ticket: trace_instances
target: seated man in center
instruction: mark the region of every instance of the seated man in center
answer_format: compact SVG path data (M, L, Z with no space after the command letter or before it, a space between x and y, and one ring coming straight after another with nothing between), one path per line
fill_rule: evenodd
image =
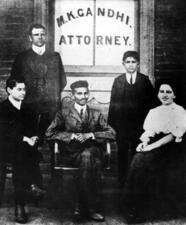
M72 96L74 103L67 108L64 108L58 112L46 132L46 136L48 140L58 140L64 142L66 145L66 149L74 165L79 168L76 179L78 196L74 212L74 219L78 220L86 216L95 221L104 221L104 217L97 211L98 195L100 173L103 162L104 148L104 142L107 140L115 140L115 132L107 123L102 114L97 110L90 108L87 104L89 96L88 81L77 81L71 84Z

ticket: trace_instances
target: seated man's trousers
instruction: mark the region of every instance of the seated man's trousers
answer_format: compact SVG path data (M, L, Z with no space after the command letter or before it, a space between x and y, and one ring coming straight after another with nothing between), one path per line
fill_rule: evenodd
M82 205L88 209L92 209L97 208L97 204L99 203L99 196L101 177L102 161L102 157L103 153L102 149L97 146L93 145L94 146L86 146L83 148L77 153L72 154L73 163L79 168L79 169L76 176L77 196L77 203L81 205Z

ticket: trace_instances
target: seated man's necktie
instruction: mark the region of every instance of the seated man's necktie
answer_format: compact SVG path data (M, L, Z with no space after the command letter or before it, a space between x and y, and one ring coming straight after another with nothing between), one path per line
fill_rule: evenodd
M81 119L83 119L83 109L81 109L80 114Z

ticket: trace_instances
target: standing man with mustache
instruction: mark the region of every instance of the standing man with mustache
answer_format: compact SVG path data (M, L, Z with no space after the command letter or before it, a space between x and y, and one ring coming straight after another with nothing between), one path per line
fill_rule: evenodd
M111 98L108 119L108 123L115 129L116 133L116 139L118 147L118 177L120 185L123 186L127 176L129 166L133 156L135 153L137 144L138 144L140 135L143 130L143 122L145 117L149 110L156 102L156 97L155 92L147 76L144 75L138 72L139 58L139 54L135 51L126 51L123 56L123 65L125 69L125 73L116 78L113 84L111 94Z
M12 67L11 76L13 78L24 77L25 81L27 84L27 94L25 102L30 104L30 106L40 114L40 137L44 136L44 133L50 122L54 116L59 107L61 96L61 92L66 84L66 78L61 58L59 54L48 49L47 42L47 30L43 25L39 24L32 24L29 29L28 36L29 40L31 44L31 48L22 52L16 56L15 60Z

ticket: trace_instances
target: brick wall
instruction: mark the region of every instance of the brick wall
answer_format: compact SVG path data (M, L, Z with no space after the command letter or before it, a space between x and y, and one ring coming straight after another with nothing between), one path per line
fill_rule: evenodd
M176 78L183 75L185 61L184 63L184 47L183 49L184 39L185 15L184 10L185 12L184 0L156 0L155 32L156 36L155 37L155 74L156 78L169 77L174 77Z
M1 0L0 3L0 44L1 48L0 53L0 99L4 99L6 94L4 88L5 81L9 75L10 69L14 58L17 53L21 51L26 47L27 47L29 43L26 35L29 24L34 22L34 0Z
M185 91L186 82L184 74L184 66L186 62L184 59L185 51L184 45L185 41L185 0L156 0L156 4L155 13L156 11L155 20L155 35L156 33L155 40L155 75L156 79L160 79L166 77L170 77L174 79L177 84L179 88L179 93L176 94L179 96L179 102L185 106L186 106L186 95Z
M175 75L183 71L184 63L184 51L183 46L184 28L185 24L184 11L183 12L184 6L184 0L175 1L177 0L156 0L156 14L155 29L156 37L155 42L156 50L155 54L156 66L155 72L156 71L156 76L169 74L171 73Z

